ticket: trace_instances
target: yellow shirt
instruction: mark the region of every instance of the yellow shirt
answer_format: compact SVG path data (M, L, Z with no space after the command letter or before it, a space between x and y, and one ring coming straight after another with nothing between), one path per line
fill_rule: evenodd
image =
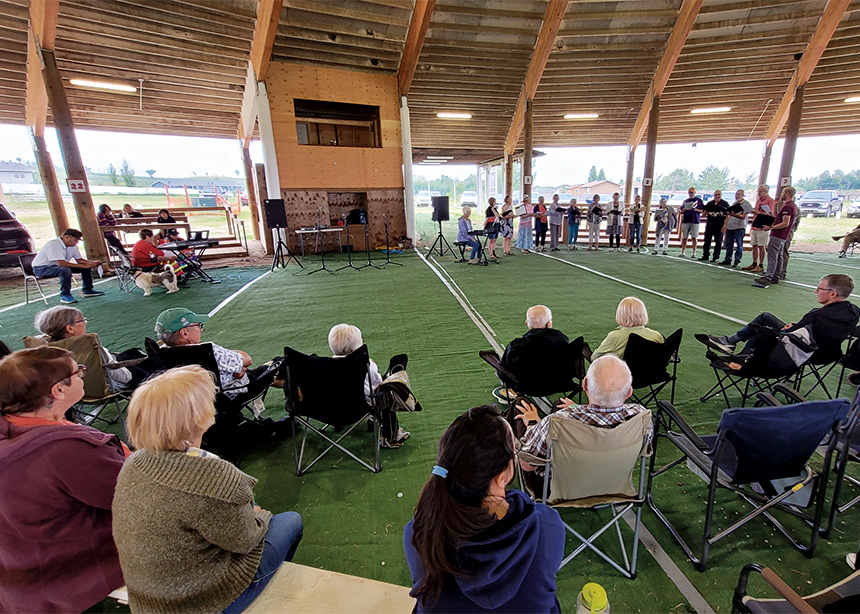
M623 357L630 334L635 334L647 340L658 342L665 342L664 337L658 332L650 329L644 326L639 326L626 328L619 326L608 334L597 349L593 353L592 358L592 362L602 356L611 354L623 359Z

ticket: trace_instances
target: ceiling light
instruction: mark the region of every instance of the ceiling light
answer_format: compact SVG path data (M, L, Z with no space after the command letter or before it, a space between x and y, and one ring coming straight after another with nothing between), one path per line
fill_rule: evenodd
M564 119L595 119L599 117L599 113L571 113L564 115Z
M427 161L428 160L450 160L454 158L453 156L426 156Z
M860 102L860 96L855 96L844 99L844 102L849 103L856 103Z
M133 93L137 91L137 88L133 86L117 83L93 81L84 79L71 79L69 84L79 87Z
M719 107L695 108L689 112L692 114L703 114L724 113L728 112L733 108L729 106Z
M470 113L456 112L440 112L436 114L437 118L450 119L471 119L472 115Z

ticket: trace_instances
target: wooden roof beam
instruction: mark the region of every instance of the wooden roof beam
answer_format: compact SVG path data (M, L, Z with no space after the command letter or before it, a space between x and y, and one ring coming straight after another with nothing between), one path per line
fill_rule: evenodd
M814 32L792 77L774 116L769 125L765 137L768 148L772 146L781 133L788 119L790 109L794 96L796 88L804 86L810 79L814 70L850 4L850 0L829 0Z
M534 50L506 140L504 150L506 155L511 155L515 149L524 125L526 101L533 99L536 92L549 57L554 47L555 39L568 7L568 0L549 0L545 12Z
M42 72L41 49L53 50L55 42L58 16L59 0L45 0L41 2L30 2L26 93L25 122L32 130L35 137L43 137L46 124L48 108L48 99Z
M256 96L256 82L264 81L270 61L284 0L259 0L257 8L257 16L248 67L238 129L238 135L244 147L248 146L252 138L257 117Z
M421 52L434 8L437 0L416 0L408 29L397 75L399 89L402 97L408 94Z
M682 51L688 35L692 28L703 3L703 0L684 0L667 42L665 50L656 70L654 78L643 103L628 142L631 152L635 150L644 135L647 125L653 98L661 96Z

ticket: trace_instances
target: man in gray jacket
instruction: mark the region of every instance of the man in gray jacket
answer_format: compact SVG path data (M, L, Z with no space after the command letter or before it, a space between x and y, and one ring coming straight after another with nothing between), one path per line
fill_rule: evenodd
M740 189L736 191L734 203L729 207L724 224L723 229L725 236L725 246L726 252L724 260L719 263L725 266L738 267L743 255L743 242L748 215L753 211L753 207L744 197L744 191ZM732 265L732 254L734 250L734 262Z

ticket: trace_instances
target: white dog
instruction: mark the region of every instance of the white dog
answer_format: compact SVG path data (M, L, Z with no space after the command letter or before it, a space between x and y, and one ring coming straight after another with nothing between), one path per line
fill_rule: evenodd
M167 294L178 292L179 289L174 271L170 268L159 273L138 271L134 275L134 279L136 286L144 290L144 296L151 296L153 287L160 285L167 289Z

